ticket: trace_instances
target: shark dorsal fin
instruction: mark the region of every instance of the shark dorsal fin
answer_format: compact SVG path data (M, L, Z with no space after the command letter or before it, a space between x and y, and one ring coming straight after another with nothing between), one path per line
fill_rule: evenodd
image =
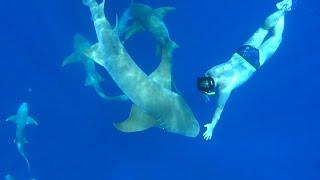
M37 121L35 121L32 117L28 116L27 119L26 124L29 125L36 125L37 126L38 125Z
M170 11L175 10L175 7L163 7L155 9L154 10L154 14L155 14L162 19L163 19L166 14Z

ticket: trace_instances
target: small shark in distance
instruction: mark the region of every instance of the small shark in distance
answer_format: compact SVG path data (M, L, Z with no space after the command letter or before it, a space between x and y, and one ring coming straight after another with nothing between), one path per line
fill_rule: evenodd
M75 52L65 59L62 64L63 67L71 63L77 62L81 62L84 66L86 71L87 77L86 76L85 86L91 86L101 98L112 101L113 100L124 101L129 99L124 95L114 96L107 96L102 90L100 83L104 80L101 76L97 71L95 65L95 63L90 56L93 54L98 54L99 56L99 50L96 45L91 45L89 41L83 36L77 33L74 37L74 46Z
M17 112L17 114L11 116L6 119L6 122L12 122L16 124L16 136L14 140L15 145L16 143L17 149L18 151L25 161L27 164L29 172L30 170L30 164L28 159L25 153L23 148L24 144L28 143L28 142L24 135L24 130L26 126L31 125L35 125L37 126L38 124L33 118L29 116L28 104L24 102L25 103L22 103Z

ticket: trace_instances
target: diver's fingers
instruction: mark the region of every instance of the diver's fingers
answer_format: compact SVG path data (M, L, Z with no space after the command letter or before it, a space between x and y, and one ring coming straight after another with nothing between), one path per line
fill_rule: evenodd
M204 134L203 132L203 136L207 136L208 135L208 131L207 130Z
M207 142L208 141L211 139L211 135L207 135L206 138Z

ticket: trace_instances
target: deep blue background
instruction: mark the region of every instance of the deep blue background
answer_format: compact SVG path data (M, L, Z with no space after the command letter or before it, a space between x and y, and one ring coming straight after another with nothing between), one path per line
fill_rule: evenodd
M298 2L294 11L287 14L283 42L278 51L266 65L246 84L235 91L227 105L222 117L214 132L213 140L206 142L202 139L203 127L198 138L192 139L154 129L145 132L132 134L123 134L113 129L112 122L125 119L129 113L130 103L112 103L101 100L92 89L84 87L85 72L81 64L72 65L61 69L61 61L73 51L72 42L75 33L81 33L89 38L91 42L95 42L96 38L88 9L82 5L80 0L48 0L8 1L1 2L0 11L0 85L0 178L9 173L22 180L29 178L25 163L18 154L13 142L15 126L4 122L7 116L14 114L22 101L28 101L32 115L39 123L39 127L28 127L26 134L29 143L26 147L32 168L31 175L40 180L92 179L97 180L155 180L162 179L189 180L202 179L229 180L320 179L320 161L319 74L320 11L319 2L315 0ZM192 108L202 127L210 120L214 109L214 101L206 103L195 87L194 82L197 76L201 75L209 68L228 59L235 50L262 24L265 17L274 11L276 1L240 0L218 1L193 1L149 0L144 2L156 7L168 5L175 6L177 10L168 14L165 20L172 37L181 47L175 52L174 63L174 74L177 86ZM145 72L150 73L159 64L159 58L155 56L155 41L149 33L136 35L128 44L128 50L135 60ZM120 15L129 4L129 0L110 0L107 4L107 16L114 23L116 13ZM110 94L117 94L121 93L103 69L98 69L105 76L104 88Z

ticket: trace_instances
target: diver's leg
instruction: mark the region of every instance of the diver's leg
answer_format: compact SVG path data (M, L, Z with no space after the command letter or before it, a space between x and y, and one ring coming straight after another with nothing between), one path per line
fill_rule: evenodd
M262 27L261 27L243 44L245 45L249 45L255 47L255 48L259 48L262 44L265 38L268 34L271 28L272 29L274 27L280 18L285 13L283 12L285 11L279 10L275 12L274 13L267 17Z
M283 30L284 30L285 21L284 17L286 12L291 11L292 4L292 0L284 0L278 3L277 2L277 7L279 10L271 15L267 18L263 27L264 29L268 30L272 30L272 34L270 38L265 41L259 48L260 54L260 64L263 65L276 51L281 43L282 39Z
M282 39L282 36L284 28L284 24L285 20L284 19L284 15L282 15L275 25L272 30L272 34L273 33L270 38L265 41L259 48L260 54L260 64L263 65L276 51L281 43Z
M268 34L268 30L262 29L264 28L259 28L244 44L244 45L248 45L252 46L256 48L260 47L267 34Z

